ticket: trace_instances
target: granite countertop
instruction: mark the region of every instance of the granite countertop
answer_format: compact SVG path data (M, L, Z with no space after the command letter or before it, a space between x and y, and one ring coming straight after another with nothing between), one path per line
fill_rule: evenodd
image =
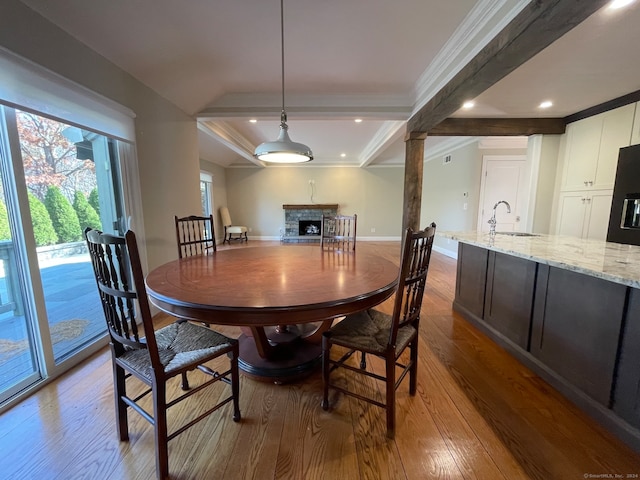
M582 239L575 237L538 234L534 236L516 236L497 234L492 237L487 233L472 232L439 232L438 235L453 240L549 265L589 275L640 289L640 246L620 244L596 240Z

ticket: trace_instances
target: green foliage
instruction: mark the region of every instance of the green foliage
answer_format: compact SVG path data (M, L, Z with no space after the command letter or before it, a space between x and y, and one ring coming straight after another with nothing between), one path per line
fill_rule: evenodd
M50 186L46 193L44 203L49 214L60 243L65 243L79 241L82 239L82 233L77 215L71 204L63 195L58 187L54 186Z
M88 227L95 229L102 230L101 222L99 217L94 208L89 203L82 192L76 191L74 198L73 207L77 215L82 232Z
M97 188L93 188L90 193L88 198L88 202L93 208L98 215L99 217L100 213L100 210L98 193Z
M36 196L31 193L28 193L28 197L33 226L35 241L37 246L52 245L58 243L58 236L55 230L50 216L45 206Z
M8 214L6 206L4 202L0 201L0 240L7 240L11 238L10 228L9 225Z

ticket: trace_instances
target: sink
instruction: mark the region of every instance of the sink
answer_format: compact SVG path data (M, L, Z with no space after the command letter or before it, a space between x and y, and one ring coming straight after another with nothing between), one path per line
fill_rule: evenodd
M520 236L518 237L536 237L541 235L531 233L523 232L496 232L497 235Z

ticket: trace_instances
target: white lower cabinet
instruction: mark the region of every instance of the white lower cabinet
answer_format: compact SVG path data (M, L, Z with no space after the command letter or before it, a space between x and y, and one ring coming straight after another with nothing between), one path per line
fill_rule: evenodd
M574 192L564 192L560 194L559 201L557 233L561 235L567 235L591 239L606 240L613 190L607 190L580 191Z

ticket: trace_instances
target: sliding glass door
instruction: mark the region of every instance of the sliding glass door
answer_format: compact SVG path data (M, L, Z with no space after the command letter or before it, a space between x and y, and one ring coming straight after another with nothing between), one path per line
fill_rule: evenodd
M85 228L90 227L113 233L122 233L125 228L118 141L83 128L34 114L0 106L0 162L2 169L2 188L0 198L0 403L27 385L47 376L59 365L106 336L105 323L90 262L82 234Z

